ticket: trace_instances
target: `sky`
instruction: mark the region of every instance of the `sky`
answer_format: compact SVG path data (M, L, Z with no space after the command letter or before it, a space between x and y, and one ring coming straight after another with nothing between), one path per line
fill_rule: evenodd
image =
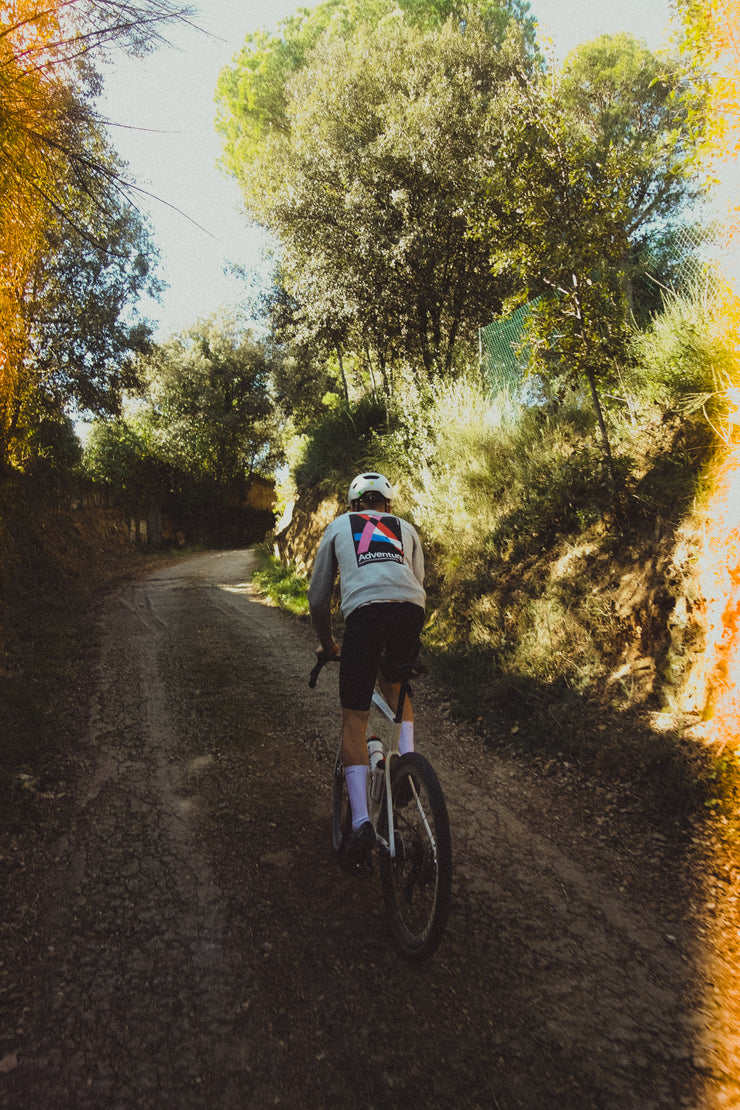
M159 340L245 297L245 283L226 271L231 264L259 270L268 241L243 215L237 184L216 167L222 148L214 127L214 93L219 72L234 59L247 34L261 28L274 30L281 19L312 3L306 0L192 0L197 9L194 21L201 30L183 25L171 31L172 43L139 60L120 56L104 70L105 92L99 103L100 112L110 121L111 143L128 164L130 177L153 197L140 196L139 206L148 215L160 256L160 275L170 284L160 304L146 305L145 312L156 323ZM551 50L557 63L573 48L602 34L629 31L655 50L666 43L670 18L670 0L531 0L531 11L537 20L540 45Z

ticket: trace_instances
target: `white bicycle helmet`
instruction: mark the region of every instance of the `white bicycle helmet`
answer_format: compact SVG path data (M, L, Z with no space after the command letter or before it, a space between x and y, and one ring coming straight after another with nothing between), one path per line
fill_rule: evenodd
M393 488L387 478L377 473L362 473L354 478L349 488L348 499L350 507L368 491L378 491L385 500L390 502L393 498Z

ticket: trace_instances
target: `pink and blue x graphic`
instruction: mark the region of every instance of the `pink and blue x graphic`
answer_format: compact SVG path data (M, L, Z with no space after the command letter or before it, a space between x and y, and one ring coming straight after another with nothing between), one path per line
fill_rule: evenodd
M403 546L400 531L399 521L395 518L386 518L386 520L366 514L352 514L353 535L358 557L368 554L372 549L377 550L384 548L396 556L403 557Z

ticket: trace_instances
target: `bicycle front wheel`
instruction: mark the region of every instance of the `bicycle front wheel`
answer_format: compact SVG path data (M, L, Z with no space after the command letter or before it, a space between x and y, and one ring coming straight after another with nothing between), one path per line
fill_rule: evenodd
M334 765L333 788L332 833L332 840L334 851L339 852L345 835L351 828L351 813L345 779L343 763L338 755Z
M422 960L433 954L440 942L446 926L451 903L452 877L451 835L446 805L441 787L431 764L418 753L409 753L396 761L391 773L391 784L396 855L382 854L380 864L382 888L393 936L403 954L411 959ZM384 822L387 827L387 813Z

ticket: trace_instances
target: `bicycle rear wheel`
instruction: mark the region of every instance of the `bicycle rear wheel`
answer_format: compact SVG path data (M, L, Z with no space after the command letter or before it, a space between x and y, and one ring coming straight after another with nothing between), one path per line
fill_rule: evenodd
M437 777L430 763L416 752L399 758L391 772L396 859L383 852L380 863L382 889L393 936L403 954L411 959L421 960L431 956L438 946L446 926L451 903L452 877L451 838L446 803ZM387 811L384 811L384 822L387 827Z
M351 828L351 813L342 760L337 756L334 767L333 786L332 833L332 842L335 853L340 851L344 836Z

